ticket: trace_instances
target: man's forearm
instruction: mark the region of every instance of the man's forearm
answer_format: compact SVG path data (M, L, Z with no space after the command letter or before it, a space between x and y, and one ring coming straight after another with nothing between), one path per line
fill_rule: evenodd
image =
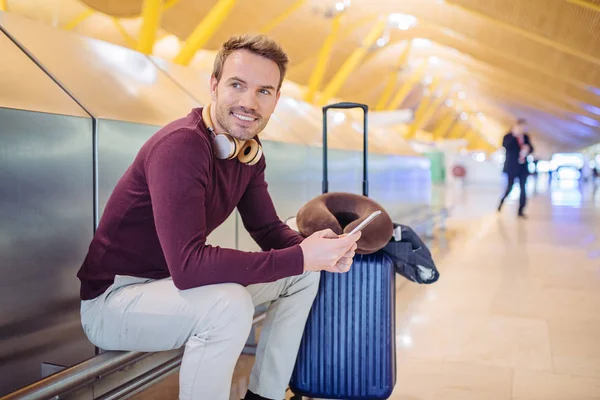
M260 247L264 250L288 248L301 243L303 241L303 237L298 233L294 231L281 221L277 221L267 225L266 225L257 230L251 230L247 228L251 236Z
M287 277L302 274L304 267L304 261L301 246L294 246L284 249L261 252L245 252L236 250L205 245L197 245L181 252L168 252L167 261L175 287L182 290L207 285L225 283L236 283L246 286L252 284L270 282Z

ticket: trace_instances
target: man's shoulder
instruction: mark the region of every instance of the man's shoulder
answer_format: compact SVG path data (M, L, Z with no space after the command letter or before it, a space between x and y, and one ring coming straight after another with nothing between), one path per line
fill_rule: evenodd
M157 147L166 146L173 148L182 148L182 155L192 148L197 152L197 149L208 150L210 147L210 143L208 133L201 121L201 112L197 109L193 109L189 114L179 119L173 121L164 126L153 135L146 143L146 150L149 155L155 151Z

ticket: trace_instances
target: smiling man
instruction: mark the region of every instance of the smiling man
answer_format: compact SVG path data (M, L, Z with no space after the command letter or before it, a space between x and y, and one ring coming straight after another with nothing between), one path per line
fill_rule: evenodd
M185 117L169 124L153 135L143 146L111 194L78 276L81 281L81 316L83 329L91 342L102 349L153 352L185 347L180 372L180 399L227 400L229 396L234 367L249 334L255 305L271 302L262 331L246 399L283 399L294 365L304 326L318 288L319 270L344 273L349 270L360 233L339 238L330 230L318 232L305 239L287 227L277 216L265 182L266 162L257 136L266 126L278 100L288 61L287 56L276 43L264 36L245 35L228 40L217 54L210 83L212 102L205 108L194 109ZM245 227L263 251L247 252L210 245L205 238L226 220L237 206Z

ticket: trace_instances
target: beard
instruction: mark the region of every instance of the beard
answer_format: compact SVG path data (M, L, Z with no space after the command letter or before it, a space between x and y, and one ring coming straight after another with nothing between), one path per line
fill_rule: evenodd
M216 113L216 118L219 125L224 128L226 132L231 136L244 141L251 139L258 135L266 126L268 122L268 118L264 118L255 111L247 109L243 107L230 107L220 104L219 105L218 99L215 103ZM256 118L256 120L249 122L243 121L234 116L233 113L238 113Z

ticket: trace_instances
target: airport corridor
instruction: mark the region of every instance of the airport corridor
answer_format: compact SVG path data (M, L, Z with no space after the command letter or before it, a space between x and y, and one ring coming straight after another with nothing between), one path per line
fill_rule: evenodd
M451 250L437 259L441 277L438 282L428 287L416 286L407 282L399 287L397 294L398 380L392 399L403 400L536 400L588 400L600 398L600 315L597 310L600 303L600 192L597 184L553 180L552 184L540 178L536 184L532 178L527 220L517 219L518 188L514 190L500 214L495 211L501 190L474 187L459 192L458 201L449 221L449 232L456 233L449 243Z

